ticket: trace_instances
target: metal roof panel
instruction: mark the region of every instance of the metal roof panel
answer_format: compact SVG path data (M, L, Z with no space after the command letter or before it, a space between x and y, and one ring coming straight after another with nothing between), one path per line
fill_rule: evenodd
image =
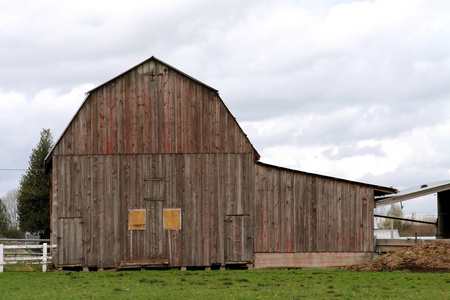
M440 181L428 183L413 187L402 190L395 194L390 194L382 196L375 197L375 203L377 207L409 200L420 197L435 193L441 192L443 191L450 190L450 180L443 180L445 181Z

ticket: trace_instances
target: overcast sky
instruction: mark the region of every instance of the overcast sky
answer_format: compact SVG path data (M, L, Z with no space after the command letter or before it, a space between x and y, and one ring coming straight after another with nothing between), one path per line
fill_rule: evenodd
M32 148L37 145L41 128L50 128L56 142L84 99L84 93L121 73L153 55L201 81L219 90L222 99L236 118L265 162L304 171L403 189L429 182L450 179L450 0L398 0L352 1L311 0L297 1L232 0L222 1L124 1L122 5L112 1L18 1L0 0L0 169L27 169ZM18 187L22 172L0 170L0 198L10 190ZM435 198L404 203L406 213L436 213Z

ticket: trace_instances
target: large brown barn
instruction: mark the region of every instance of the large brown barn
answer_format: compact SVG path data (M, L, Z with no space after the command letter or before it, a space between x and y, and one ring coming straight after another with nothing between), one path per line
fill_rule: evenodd
M275 167L259 162L259 155L219 96L218 91L151 56L144 62L88 92L86 99L47 158L46 163L52 174L51 193L51 236L58 249L54 252L54 262L58 267L111 268L128 266L211 267L224 267L236 264L251 267L303 267L340 265L370 259L374 248L373 222L374 196L394 193L395 189Z

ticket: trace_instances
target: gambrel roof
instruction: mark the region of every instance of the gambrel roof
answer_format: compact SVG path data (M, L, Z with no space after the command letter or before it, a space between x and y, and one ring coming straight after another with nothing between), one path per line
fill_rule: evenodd
M84 100L79 108L55 144L46 158L46 168L48 169L51 164L51 158L54 153L54 151L58 146L72 124L79 114L82 108L92 95L109 85L113 84L122 78L124 78L129 74L138 70L145 70L144 75L150 77L152 82L155 77L163 75L162 73L158 73L152 69L148 70L148 64L157 63L177 73L181 76L213 93L219 100L225 111L221 110L221 113L228 114L235 123L234 125L238 130L237 134L241 135L245 138L245 143L249 144L255 155L255 160L259 160L260 156L244 132L219 95L218 91L210 86L179 70L153 56L144 61L98 86L87 92Z

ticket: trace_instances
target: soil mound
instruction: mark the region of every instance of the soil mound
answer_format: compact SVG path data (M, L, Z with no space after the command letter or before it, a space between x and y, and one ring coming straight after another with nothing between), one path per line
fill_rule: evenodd
M380 271L409 270L413 272L450 272L450 242L438 241L413 245L402 251L395 252L386 254L373 261L365 263L342 267L340 269L348 270L367 271Z

